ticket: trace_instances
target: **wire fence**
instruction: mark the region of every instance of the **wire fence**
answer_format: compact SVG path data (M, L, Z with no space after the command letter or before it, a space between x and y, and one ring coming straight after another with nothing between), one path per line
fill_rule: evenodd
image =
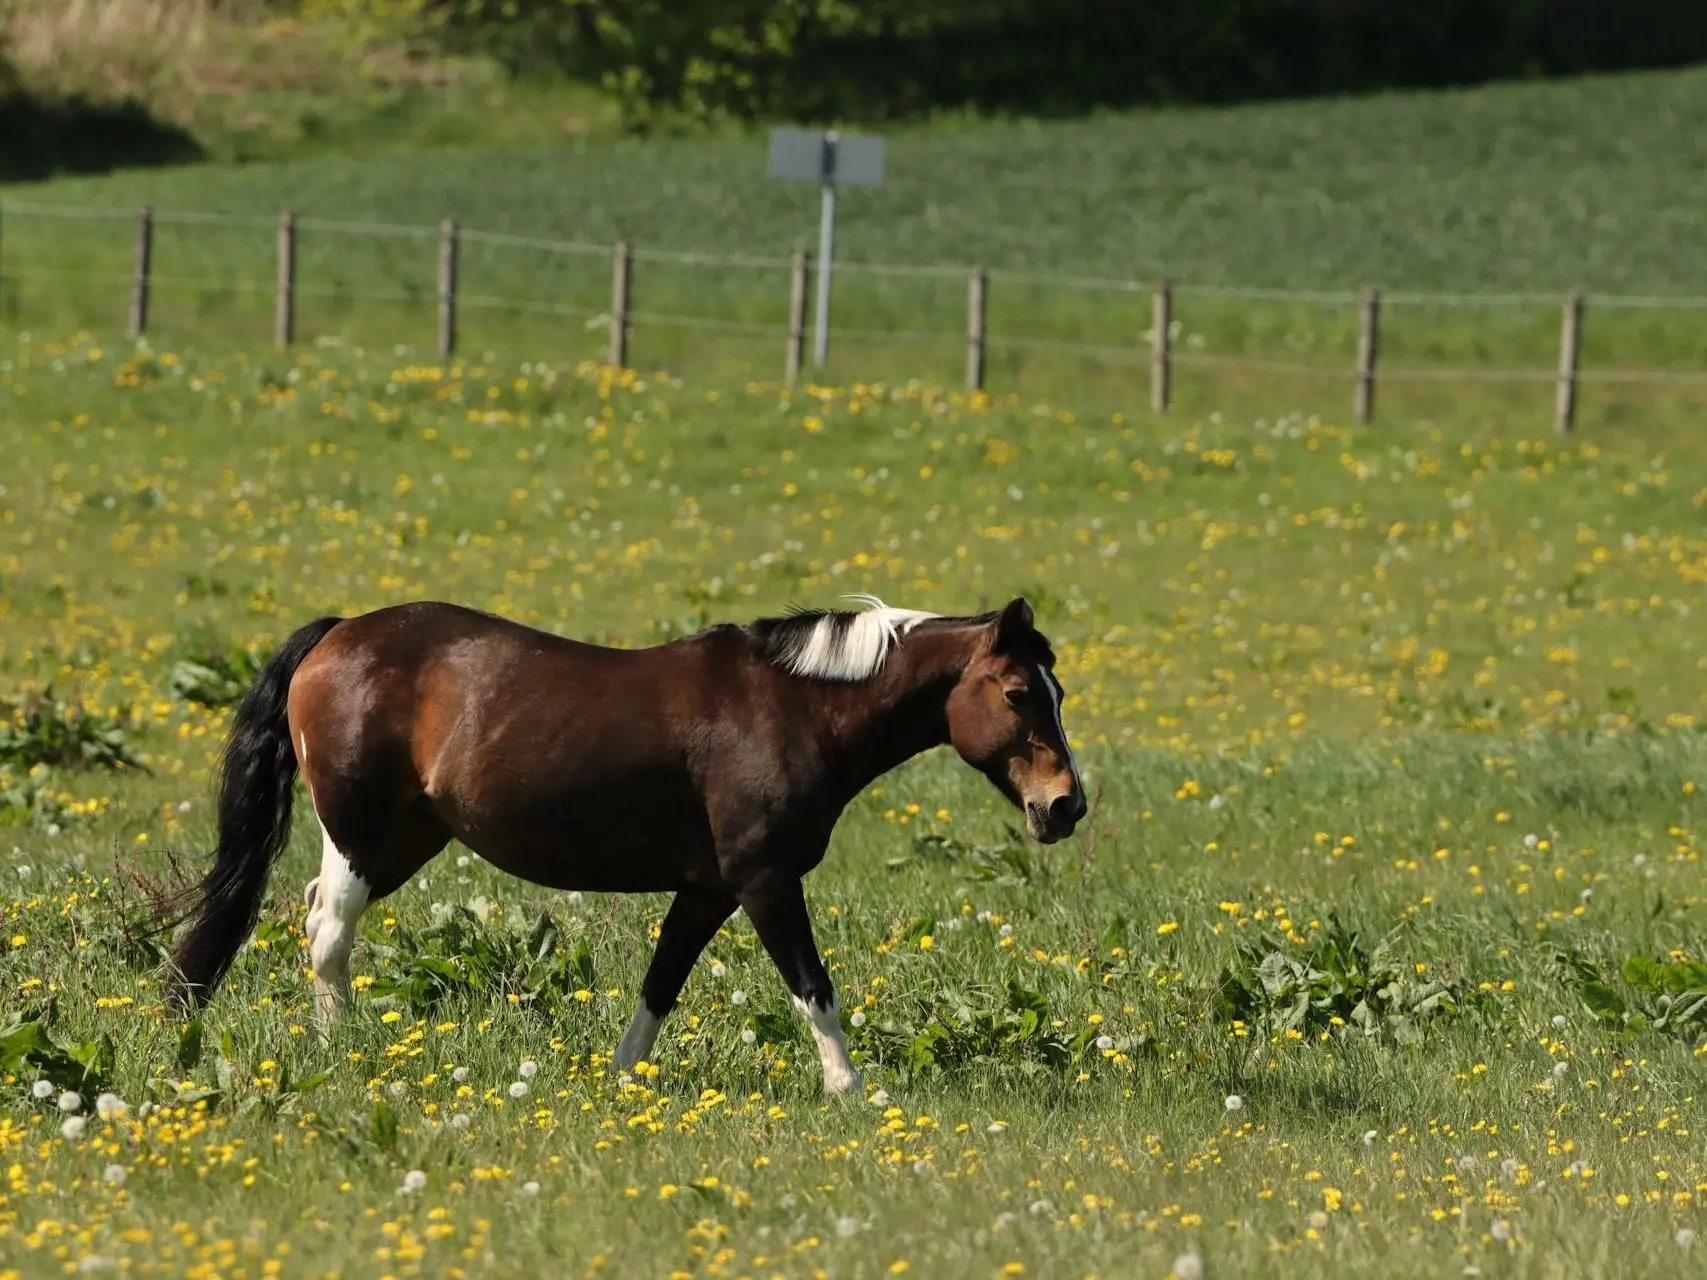
M1555 429L1572 430L1583 386L1707 390L1707 296L1593 295L1592 308L1629 318L1623 341L1644 365L1655 350L1683 358L1679 368L1583 361L1587 299L1578 294L1295 289L854 260L833 263L838 295L865 299L829 330L838 342L899 344L963 363L968 389L987 390L993 354L1009 362L1043 357L1097 362L1132 383L1147 365L1149 402L1159 412L1172 406L1175 370L1347 383L1359 423L1372 419L1378 384L1503 384L1553 387ZM288 348L309 328L331 334L356 304L397 304L436 310L438 356L450 359L463 339L464 311L576 322L577 343L596 345L611 364L630 364L635 329L780 343L784 379L803 377L811 264L807 255L721 254L490 232L461 226L101 207L0 199L0 313L18 322L35 306L103 310L123 299L129 333L140 338L156 321L157 300L171 298L190 311L172 325L219 327L227 318L226 296L271 300L273 342ZM1428 318L1468 313L1484 319L1451 321L1454 341L1416 340ZM1179 315L1193 308L1216 317L1216 343L1181 324ZM1401 338L1396 360L1383 354L1394 324ZM636 266L643 273L639 297L657 304L634 308ZM1497 328L1463 341L1465 323Z

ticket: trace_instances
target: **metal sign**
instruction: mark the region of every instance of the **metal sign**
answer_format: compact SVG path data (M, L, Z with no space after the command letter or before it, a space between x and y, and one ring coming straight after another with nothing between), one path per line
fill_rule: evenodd
M773 130L770 141L770 176L777 178L834 182L845 185L878 186L882 184L885 153L884 139L878 137L784 128Z
M827 357L830 288L833 266L836 185L878 186L882 184L885 148L882 138L867 136L844 136L835 131L818 131L784 128L773 130L770 141L769 172L775 178L821 182L821 211L814 335L814 365L823 366Z

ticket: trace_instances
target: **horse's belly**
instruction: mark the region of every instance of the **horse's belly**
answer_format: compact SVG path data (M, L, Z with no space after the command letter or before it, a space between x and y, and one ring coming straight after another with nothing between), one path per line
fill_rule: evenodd
M669 891L691 884L716 882L716 858L702 807L666 794L627 795L628 788L620 788L558 796L548 801L524 804L468 823L456 835L483 858L511 874L552 888L615 892Z

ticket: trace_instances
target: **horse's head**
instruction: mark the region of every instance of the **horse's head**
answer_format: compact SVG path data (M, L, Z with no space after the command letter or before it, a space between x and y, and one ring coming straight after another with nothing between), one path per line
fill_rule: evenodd
M1024 811L1030 835L1049 844L1070 835L1087 810L1083 786L1061 720L1063 690L1053 674L1054 656L1047 640L1035 629L1032 609L1023 598L1016 598L996 617L949 698L947 706L950 740L963 759L987 776L1006 797Z

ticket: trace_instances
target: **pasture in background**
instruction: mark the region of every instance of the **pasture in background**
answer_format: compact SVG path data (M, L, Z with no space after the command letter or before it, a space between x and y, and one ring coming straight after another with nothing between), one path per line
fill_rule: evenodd
M1156 111L1076 123L982 124L894 135L886 187L843 193L831 360L819 379L959 384L969 364L969 282L975 266L990 272L982 312L984 385L994 393L1129 408L1151 396L1156 282L1173 280L1171 400L1180 412L1301 410L1348 422L1364 350L1376 355L1373 408L1376 418L1446 420L1469 398L1485 415L1543 430L1557 419L1562 365L1581 364L1575 418L1586 432L1663 425L1702 401L1707 382L1707 291L1691 248L1702 232L1700 70L1466 91L1203 111ZM815 193L765 179L763 142L743 138L490 150L132 174L17 189L0 215L0 312L14 328L51 333L122 328L134 293L137 206L154 205L148 324L167 343L218 333L263 344L275 336L280 212L297 214L292 335L302 343L329 336L432 353L440 332L440 218L457 220L457 350L568 360L607 355L613 321L611 246L624 239L634 251L626 353L636 365L716 378L782 376L790 337L791 251L811 238ZM1576 290L1588 300L1575 344L1562 333L1562 304ZM1361 342L1361 300L1381 290L1378 342Z
M1707 1173L1696 1131L1704 1025L1699 834L1707 660L1700 651L1707 463L1612 438L1559 442L1473 415L1436 428L1352 430L1290 416L1148 420L928 389L725 384L515 357L442 363L349 343L284 354L30 338L0 357L4 483L0 684L16 711L0 735L3 1108L0 1129L12 1174L0 1212L0 1254L23 1275L114 1265L321 1273L1165 1275L1291 1272L1673 1274L1691 1265ZM207 771L257 659L304 619L427 595L460 600L593 640L636 645L861 589L901 604L958 612L1024 590L1056 646L1095 810L1075 842L1029 847L988 785L940 753L883 780L852 809L808 887L868 1097L826 1107L811 1047L747 924L733 921L693 976L652 1063L619 1080L607 1071L665 901L537 893L453 849L362 923L355 1008L329 1051L313 1042L300 891L319 855L312 824L299 821L254 940L203 1020L181 1029L160 1013L155 948L136 929L140 887L212 843Z

